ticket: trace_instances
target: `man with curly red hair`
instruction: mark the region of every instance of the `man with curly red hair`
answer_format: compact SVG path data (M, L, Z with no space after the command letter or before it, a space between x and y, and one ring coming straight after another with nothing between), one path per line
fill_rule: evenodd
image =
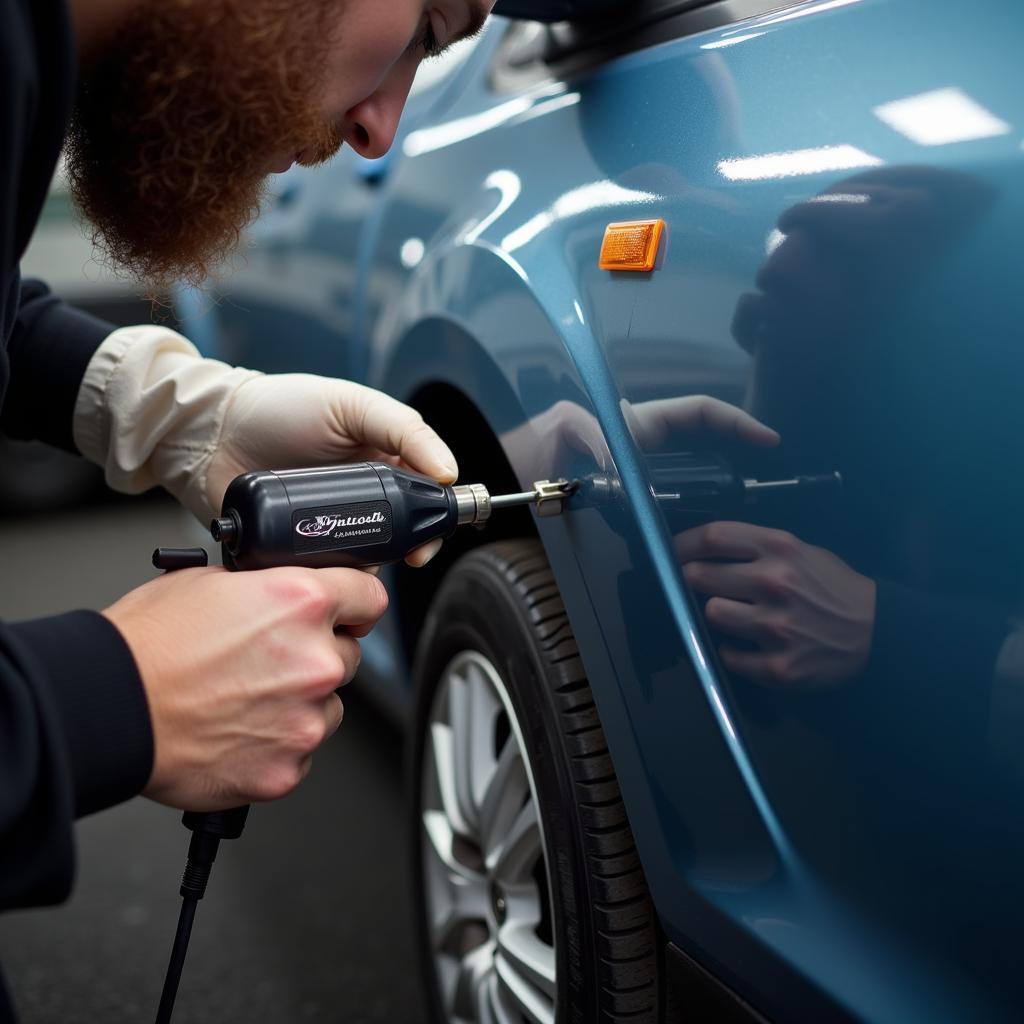
M212 515L233 475L251 469L359 459L392 459L446 483L457 476L453 454L413 409L364 386L302 374L267 376L205 359L184 338L162 327L117 329L62 304L42 283L21 280L17 267L38 219L62 149L74 195L110 260L156 289L178 278L197 282L229 253L257 211L269 173L326 160L346 143L368 158L387 152L420 61L481 28L492 0L218 0L0 0L0 427L14 437L39 439L83 454L104 467L110 485L130 493L161 484L201 518ZM142 793L176 807L205 811L283 796L305 776L313 751L341 723L342 705L335 692L357 669L359 644L388 605L384 588L373 575L351 570L277 569L238 577L212 567L170 574L132 592L101 613L85 611L0 627L0 909L61 901L70 890L73 867L72 819ZM0 983L0 1020L12 1014ZM435 551L419 550L409 560L422 565Z

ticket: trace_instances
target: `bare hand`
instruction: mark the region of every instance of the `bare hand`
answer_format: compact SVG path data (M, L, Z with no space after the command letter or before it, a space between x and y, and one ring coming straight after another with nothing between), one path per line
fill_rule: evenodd
M789 533L741 522L718 521L685 531L675 539L675 550L683 565L684 578L693 590L709 597L704 611L709 625L724 635L756 645L753 651L725 643L718 649L724 665L733 672L756 681L792 685L836 684L859 674L866 666L870 652L875 611L876 589L874 581L855 572L831 552L805 543Z
M358 637L365 636L387 607L387 593L377 578L357 570L283 568L239 574L213 568L178 571L152 581L125 596L104 612L124 636L139 667L150 708L155 744L154 767L144 795L182 809L205 811L282 797L296 787L309 769L312 752L340 726L344 707L333 690L352 679L360 660Z
M690 441L699 440L737 441L757 448L773 447L779 443L779 434L743 410L727 402L705 395L694 395L672 398L658 399L632 405L624 405L624 415L631 426L638 445L646 452L658 450L681 434Z

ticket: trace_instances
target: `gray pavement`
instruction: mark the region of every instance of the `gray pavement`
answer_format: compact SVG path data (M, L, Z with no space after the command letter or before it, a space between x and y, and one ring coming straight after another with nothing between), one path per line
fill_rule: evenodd
M242 840L222 845L208 893L199 908L174 1024L321 1022L419 1024L425 1020L415 976L402 808L401 745L397 733L358 694L358 680L350 689L344 726L317 756L312 774L298 792L280 803L255 807ZM78 823L78 879L72 900L63 907L14 913L0 918L0 958L24 1024L117 1024L153 1020L180 901L176 893L189 837L176 812L139 799ZM101 607L153 574L148 562L153 546L203 543L202 531L172 503L146 499L33 519L0 521L0 617L11 620L79 607Z

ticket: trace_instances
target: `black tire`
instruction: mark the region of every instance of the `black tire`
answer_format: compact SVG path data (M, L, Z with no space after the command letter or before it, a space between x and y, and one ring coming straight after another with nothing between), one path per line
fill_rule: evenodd
M510 540L478 548L461 559L449 572L430 610L419 645L414 675L418 693L411 763L417 934L425 983L434 1021L447 1021L429 927L423 813L426 801L424 767L433 767L432 752L425 762L435 690L452 659L466 651L478 651L493 665L506 688L518 722L535 789L550 884L551 941L555 951L557 995L554 1004L558 1024L629 1021L633 1024L654 1024L660 1019L659 940L655 916L601 725L556 582L538 541Z

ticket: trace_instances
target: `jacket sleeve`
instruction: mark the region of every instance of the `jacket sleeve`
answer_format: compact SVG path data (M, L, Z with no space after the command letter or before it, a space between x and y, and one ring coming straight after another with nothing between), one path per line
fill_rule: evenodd
M10 386L0 414L0 428L11 437L26 440L40 440L77 454L72 429L75 405L80 386L91 358L104 339L114 331L113 325L70 307L52 294L41 281L22 281L20 303L8 347L10 363Z
M72 818L116 804L138 793L148 780L153 760L153 738L145 694L131 653L117 629L98 612L82 611L13 625L0 624L0 909L60 902L69 894L73 873Z

